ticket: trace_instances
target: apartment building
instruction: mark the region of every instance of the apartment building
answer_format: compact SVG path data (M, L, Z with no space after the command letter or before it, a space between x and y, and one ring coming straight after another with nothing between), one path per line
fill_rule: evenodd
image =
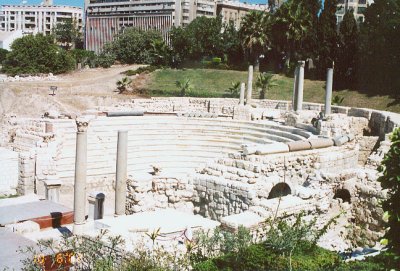
M242 19L246 16L246 14L253 10L258 11L268 11L268 5L242 3L238 1L217 0L217 16L221 16L224 23L232 22L238 30L239 26L240 27Z
M81 8L68 6L59 6L53 5L51 0L47 0L41 5L2 5L0 8L0 31L12 31L21 30L24 35L29 34L42 33L46 35L51 33L56 24L60 23L68 19L72 19L76 22L79 29L82 29L82 17L83 13Z
M215 17L216 13L216 5L214 0L117 0L85 0L86 31L85 32L86 49L99 52L105 43L112 41L115 35L121 32L127 27L135 27L143 30L147 30L151 29L160 31L167 42L169 30L174 26L184 26L188 24L195 18L200 16Z
M340 23L343 19L344 14L349 10L353 10L354 15L357 22L359 23L364 22L365 16L364 18L364 13L367 7L373 3L373 0L339 0L337 13L336 11L337 22Z

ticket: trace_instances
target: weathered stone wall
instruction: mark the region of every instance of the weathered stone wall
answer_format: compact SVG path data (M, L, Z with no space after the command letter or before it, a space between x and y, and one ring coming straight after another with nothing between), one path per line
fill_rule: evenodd
M19 172L18 153L4 148L0 148L0 173L1 171L0 178L0 195L6 195L15 194L18 184Z
M318 123L318 127L317 129L319 134L326 136L333 137L340 136L346 134L352 134L356 136L362 136L368 128L368 119L363 117L349 117L343 114L334 114L326 117L326 120Z
M324 178L326 181L325 187L327 185L332 187L333 197L338 197L339 205L342 208L348 205L346 217L348 218L346 229L343 229L343 237L347 239L351 246L374 246L384 234L383 211L380 202L386 198L387 191L382 189L377 179L380 174L374 169L360 169L348 170L337 174L325 175ZM343 193L339 195L338 190L348 191L350 198L350 202L346 202L346 197L343 197ZM332 198L332 193L328 196Z
M377 147L378 147L379 143L379 137L377 136L364 136L357 138L355 142L359 144L359 164L361 165L365 165L368 159L368 158Z
M354 146L348 146L344 147L334 147L321 150L315 150L267 155L251 155L244 157L240 154L231 154L229 158L224 158L218 159L215 163L211 163L203 169L199 170L199 174L195 175L193 180L195 193L194 196L195 212L207 217L218 220L225 216L241 213L269 198L272 188L279 183L287 183L292 193L298 187L303 185L310 176L315 176L315 170L322 170L326 172L337 172L346 169L356 167L358 162L358 149Z
M140 179L130 176L128 180L127 190L126 213L129 214L146 211L153 211L158 209L173 208L184 212L193 213L193 205L192 201L193 195L193 184L186 178L168 178L155 176L151 178Z

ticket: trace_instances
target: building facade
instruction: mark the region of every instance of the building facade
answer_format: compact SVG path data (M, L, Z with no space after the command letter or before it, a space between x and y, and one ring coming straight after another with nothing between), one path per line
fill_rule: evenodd
M237 1L218 0L217 5L217 15L222 17L223 23L227 23L232 22L238 30L241 24L242 19L251 11L255 10L256 11L267 11L267 5L253 4L248 4Z
M77 26L81 31L82 27L82 18L83 12L81 8L68 6L58 6L52 5L52 1L47 1L42 5L2 5L0 8L0 31L12 31L21 30L25 36L25 34L31 34L42 33L46 35L51 34L56 24L61 23L69 19L71 19L76 22Z
M0 31L0 48L3 49L10 51L12 43L17 39L23 37L23 35L22 30L18 30L14 31Z
M135 27L144 30L156 30L161 32L165 40L168 42L168 34L170 29L174 26L184 26L190 23L191 21L200 16L215 17L216 13L216 4L214 0L137 0L133 1L127 0L85 0L86 29L85 33L86 49L92 51L99 52L105 43L112 41L115 35L122 32L125 27Z
M346 12L346 11L353 10L354 15L357 22L360 23L364 22L364 13L366 9L369 5L373 3L373 0L339 0L338 7L336 14L338 25L343 19L343 17Z

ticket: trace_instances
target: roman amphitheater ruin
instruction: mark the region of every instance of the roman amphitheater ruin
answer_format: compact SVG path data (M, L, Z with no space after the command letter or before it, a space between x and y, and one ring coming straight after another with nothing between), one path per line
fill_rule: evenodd
M325 236L325 246L340 251L351 245L363 245L374 246L382 235L382 210L378 203L387 193L379 187L377 167L389 147L388 134L400 124L400 115L375 110L334 106L303 102L298 89L293 101L257 100L248 95L245 103L245 90L242 86L240 99L198 98L166 98L134 99L109 107L98 107L82 113L79 117L47 113L41 118L11 118L7 120L8 129L2 131L3 145L0 154L1 164L1 193L25 195L35 194L73 209L74 213L65 211L61 224L74 224L74 232L81 233L90 219L97 221L97 227L123 228L132 233L132 228L149 230L149 226L139 222L140 218L163 209L173 209L189 214L179 226L184 230L187 225L209 227L220 226L233 231L241 225L253 230L278 211L279 215L288 216L304 211L308 217L318 217L319 223L323 224L337 214L341 214L336 231ZM165 227L176 222L172 214L160 212L158 222ZM29 219L14 219L1 222L2 226L12 225L18 232L18 223ZM40 231L40 226L28 231ZM21 226L21 232L27 229Z

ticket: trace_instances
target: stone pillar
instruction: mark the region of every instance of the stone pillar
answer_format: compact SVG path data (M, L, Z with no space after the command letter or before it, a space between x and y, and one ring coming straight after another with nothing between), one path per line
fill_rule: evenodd
M305 61L299 61L298 64L298 74L297 83L298 81L297 87L296 104L295 111L300 111L302 110L303 100L304 79L304 73Z
M75 173L74 190L74 226L73 230L74 234L82 234L85 222L85 218L86 190L87 164L87 132L89 121L87 120L78 120L77 118L76 122L77 126L76 145Z
M253 66L251 65L249 66L248 75L248 79L247 92L246 101L246 105L249 105L251 103L252 95L252 89L253 73Z
M61 185L61 181L58 179L48 179L44 181L45 187L46 193L45 191L46 200L48 200L57 203L59 202L59 198Z
M297 91L298 83L298 67L296 67L294 73L294 81L293 90L292 107L294 111L296 111L297 101L298 89Z
M331 105L332 95L333 77L333 68L328 68L327 71L326 87L325 98L325 106L324 115L326 116L331 114Z
M104 206L105 194L101 192L92 192L88 195L89 209L89 213L88 217L93 220L102 219L104 214Z
M128 137L128 131L118 131L117 155L116 166L116 171L115 206L115 215L117 216L121 215L125 215L126 192L127 178L127 159Z
M244 105L245 91L245 83L241 83L240 93L239 104L239 105L243 106Z

